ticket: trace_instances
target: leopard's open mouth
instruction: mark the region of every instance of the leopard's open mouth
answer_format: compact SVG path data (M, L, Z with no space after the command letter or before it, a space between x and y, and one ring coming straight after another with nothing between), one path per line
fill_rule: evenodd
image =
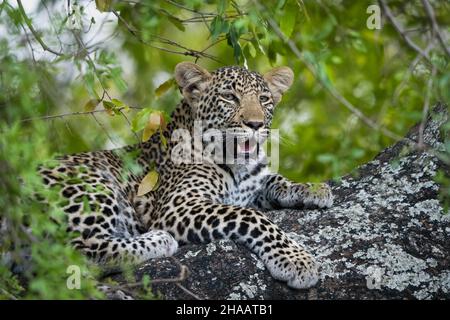
M218 141L221 139L217 139L213 140L217 143L217 145L221 144L221 153L224 158L231 160L231 158L235 159L252 159L259 156L259 152L261 147L268 136L267 132L261 132L255 133L248 130L243 130L238 128L224 132L221 141Z
M238 154L252 154L257 150L258 144L256 140L256 139L251 138L253 139L246 139L242 141L238 141L236 144L236 150Z
M255 137L245 138L246 137L242 137L239 139L234 139L234 155L235 159L244 157L245 159L255 156L253 155L257 155L259 147L259 143Z

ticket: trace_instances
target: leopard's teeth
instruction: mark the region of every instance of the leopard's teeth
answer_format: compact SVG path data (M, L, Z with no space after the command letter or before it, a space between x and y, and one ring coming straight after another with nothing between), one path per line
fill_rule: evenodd
M238 153L250 153L250 154L255 152L256 150L256 144L250 144L247 147L245 141L244 143L240 143L237 145L237 149Z

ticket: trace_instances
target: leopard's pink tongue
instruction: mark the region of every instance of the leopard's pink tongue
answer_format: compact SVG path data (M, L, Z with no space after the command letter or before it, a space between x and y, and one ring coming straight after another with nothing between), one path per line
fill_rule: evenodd
M242 150L246 151L246 152L250 150L250 145L249 141L246 141L242 144L241 145Z
M250 143L249 139L248 141L247 139L246 141L238 144L239 150L240 152L249 153L254 151L256 147L256 144L254 143Z

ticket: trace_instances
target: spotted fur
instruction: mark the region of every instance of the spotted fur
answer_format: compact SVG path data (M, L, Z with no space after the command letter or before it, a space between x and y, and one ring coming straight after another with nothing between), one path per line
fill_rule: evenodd
M330 207L333 200L329 187L325 184L313 185L290 182L280 175L269 172L262 149L258 146L256 159L247 163L221 164L214 160L197 163L180 163L173 161L173 153L178 143L170 138L176 128L194 132L194 120L200 120L205 128L245 130L244 139L253 133L261 133L270 128L274 108L293 81L292 71L286 67L276 68L264 76L240 67L225 67L210 73L197 65L185 62L176 66L175 77L183 95L183 99L172 115L172 120L163 133L169 144L164 148L159 135L155 135L146 143L115 150L83 153L61 157L57 165L40 169L45 183L50 186L60 186L61 195L65 200L64 209L68 216L69 230L79 232L73 244L94 260L102 263L110 261L125 261L141 262L148 259L174 255L180 243L206 243L220 239L230 239L244 245L261 259L274 278L284 281L293 288L305 288L314 285L318 278L317 265L313 257L298 244L293 241L275 224L264 215L263 210L283 208ZM159 188L140 197L136 193L144 174L150 170L155 165L160 177ZM130 169L129 162L138 164L142 170L138 171Z

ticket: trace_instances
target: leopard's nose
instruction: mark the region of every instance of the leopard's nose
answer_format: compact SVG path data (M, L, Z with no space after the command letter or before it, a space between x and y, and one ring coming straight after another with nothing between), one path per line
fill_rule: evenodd
M243 124L248 127L256 131L260 128L263 127L264 123L265 122L259 121L243 121Z

